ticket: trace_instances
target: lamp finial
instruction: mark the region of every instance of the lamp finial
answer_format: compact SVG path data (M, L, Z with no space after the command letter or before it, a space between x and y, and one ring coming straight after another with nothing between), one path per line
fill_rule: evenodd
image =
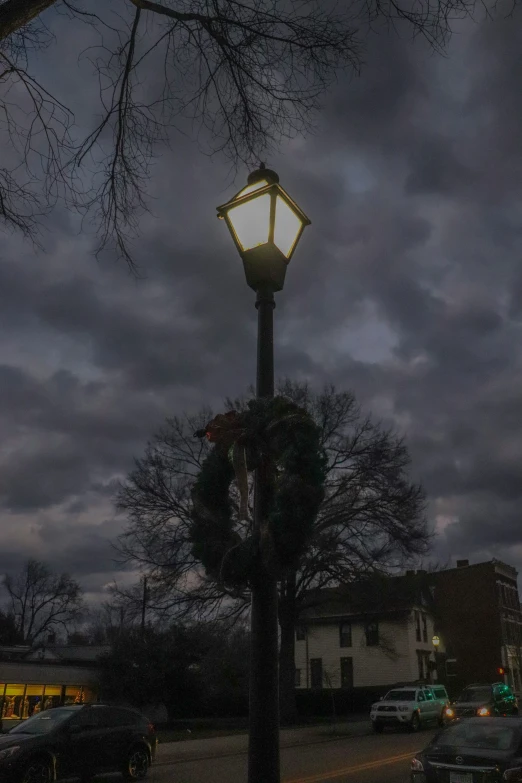
M249 174L247 181L248 185L252 185L261 180L267 180L270 184L279 183L279 177L276 172L266 167L265 163L261 162L260 163L259 169Z

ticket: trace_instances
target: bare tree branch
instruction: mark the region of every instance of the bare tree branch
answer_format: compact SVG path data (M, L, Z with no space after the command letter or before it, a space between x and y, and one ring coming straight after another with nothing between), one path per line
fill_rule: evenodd
M6 575L2 583L9 596L11 612L14 619L17 632L24 642L31 645L42 640L45 634L59 627L65 628L82 616L83 606L81 587L67 574L55 575L42 563L30 558L18 576Z
M184 118L192 122L201 151L226 155L234 168L241 162L251 165L274 150L282 139L310 132L324 93L331 87L341 69L358 75L364 58L364 36L375 27L400 25L425 38L433 49L442 53L450 35L452 19L472 14L476 0L357 0L339 9L329 0L289 1L263 0L107 0L92 11L71 0L0 0L0 131L14 155L0 171L0 219L5 226L34 237L42 220L59 199L96 225L99 235L98 253L112 243L136 275L138 271L131 244L139 229L140 217L148 210L147 187L155 158L171 141L173 132L182 132ZM87 46L78 59L88 63L99 90L99 111L90 114L96 118L84 137L71 136L73 114L32 75L38 66L31 53L56 43L53 34L61 17L66 17L72 36L83 23L98 43ZM38 158L45 165L35 171Z

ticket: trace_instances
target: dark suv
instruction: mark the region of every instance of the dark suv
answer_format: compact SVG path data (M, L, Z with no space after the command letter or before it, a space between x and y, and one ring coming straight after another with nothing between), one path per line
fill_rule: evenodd
M510 687L502 683L489 684L475 684L467 686L446 711L446 717L450 719L476 716L481 717L488 717L518 714L518 705L517 700Z
M30 718L0 737L0 783L45 783L70 778L78 778L84 783L100 773L120 772L129 781L144 779L154 758L157 744L157 738L154 727L144 715L133 709L99 704L62 706L47 710Z

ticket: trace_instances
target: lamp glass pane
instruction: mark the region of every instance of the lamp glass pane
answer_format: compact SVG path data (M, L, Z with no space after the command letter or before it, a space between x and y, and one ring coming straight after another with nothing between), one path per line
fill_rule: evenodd
M302 223L300 219L290 207L285 200L277 195L276 204L274 242L284 255L288 258L291 253L301 228Z
M236 198L240 198L252 192L268 185L269 184L267 180L262 180L248 186L243 189L237 194Z
M247 250L258 246L268 242L270 215L270 196L268 193L239 205L228 210L228 217L238 240L243 250Z

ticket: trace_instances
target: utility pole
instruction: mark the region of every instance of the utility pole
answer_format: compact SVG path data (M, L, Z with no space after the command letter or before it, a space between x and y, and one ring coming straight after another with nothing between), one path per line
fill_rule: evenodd
M142 606L141 629L141 635L143 640L145 634L145 628L146 608L148 596L147 591L147 576L144 576L143 581L143 595Z

